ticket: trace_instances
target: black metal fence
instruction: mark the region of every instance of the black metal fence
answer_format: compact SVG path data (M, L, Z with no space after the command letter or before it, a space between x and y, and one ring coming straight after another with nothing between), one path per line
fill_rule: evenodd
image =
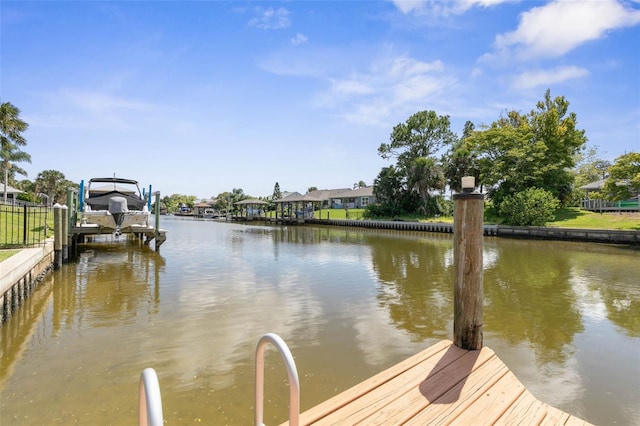
M5 248L9 248L32 247L44 244L47 237L52 235L52 223L53 216L48 206L44 205L25 202L18 200L14 201L10 200L6 203L0 200L0 249Z

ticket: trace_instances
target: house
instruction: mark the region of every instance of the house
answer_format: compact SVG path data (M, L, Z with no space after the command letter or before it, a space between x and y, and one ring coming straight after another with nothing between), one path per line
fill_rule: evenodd
M201 202L194 205L193 213L195 217L205 217L205 215L209 217L213 217L215 215L215 211L213 207L215 202L211 201L212 202Z
M6 187L7 197L7 201L12 203L16 199L18 194L23 193L24 192L20 190L7 185ZM5 185L2 183L0 183L0 201L4 201Z
M584 190L586 194L586 198L581 201L581 208L585 210L602 212L605 211L640 211L640 194L628 200L616 201L608 201L601 198L591 198L591 194L600 192L604 186L605 182L605 178L579 187L579 189Z
M363 186L345 193L340 194L342 197L343 202L346 208L366 208L370 204L375 204L375 197L373 192L374 186Z
M328 189L312 191L307 193L308 196L319 200L321 203L320 205L322 209L326 209L343 208L342 194L344 194L351 191L351 188L341 188L339 189L334 189L328 190Z

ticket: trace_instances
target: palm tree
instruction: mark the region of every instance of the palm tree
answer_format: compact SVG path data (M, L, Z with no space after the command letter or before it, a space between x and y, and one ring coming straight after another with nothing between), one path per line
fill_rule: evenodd
M46 194L51 203L60 202L64 204L66 199L67 189L74 184L66 179L64 174L62 172L55 170L45 170L39 173L35 181L35 189L37 193L42 193Z
M16 166L15 163L22 162L31 162L31 158L29 154L21 151L20 147L25 146L27 140L20 134L28 129L28 124L19 118L20 110L9 102L0 104L0 167L4 174L4 188L3 201L7 202L7 189L10 173L13 177L16 173L27 177L27 172Z

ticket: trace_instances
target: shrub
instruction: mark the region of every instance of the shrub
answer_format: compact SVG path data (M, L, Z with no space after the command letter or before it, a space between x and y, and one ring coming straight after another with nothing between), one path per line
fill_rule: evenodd
M499 206L499 211L504 220L504 224L519 226L543 226L548 222L554 220L554 212L559 208L560 202L550 192L540 188L529 188L527 190L505 197Z

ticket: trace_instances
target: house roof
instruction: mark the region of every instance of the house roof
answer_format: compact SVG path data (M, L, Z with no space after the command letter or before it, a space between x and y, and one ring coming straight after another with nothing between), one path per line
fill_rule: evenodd
M373 196L373 192L374 186L372 185L370 186L366 186L360 187L351 191L349 194L350 197L362 197Z
M602 179L597 181L589 183L580 187L579 188L579 189L589 191L593 191L602 189L606 180Z
M245 199L247 200L243 200L233 203L236 205L265 205L270 204L267 202L262 200L256 199Z
M282 198L275 200L271 200L275 203L279 203L293 201L293 198L302 196L300 193L296 192L283 192L282 194Z
M324 201L321 199L313 196L308 193L303 195L298 194L296 195L292 195L283 199L276 201L279 202L319 202Z
M305 194L313 197L320 201L328 200L334 198L341 198L342 194L347 192L351 192L351 188L341 188L337 189L327 189L312 191Z
M8 195L9 194L17 194L22 193L24 192L20 190L11 186L7 185L6 187ZM0 193L4 193L5 187L6 186L2 183L0 183Z

